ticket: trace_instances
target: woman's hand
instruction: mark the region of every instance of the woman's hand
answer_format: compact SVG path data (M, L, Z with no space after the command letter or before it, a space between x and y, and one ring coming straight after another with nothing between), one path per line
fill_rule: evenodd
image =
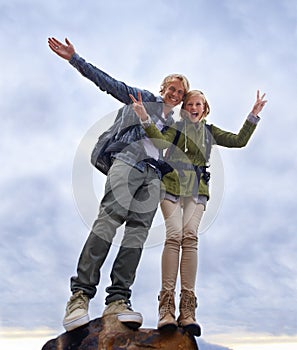
M75 52L74 46L73 46L67 38L65 38L66 45L54 38L48 38L48 43L51 50L64 59L65 59L69 61Z
M131 94L129 95L133 103L133 109L138 117L143 122L147 121L149 118L149 117L144 106L142 102L142 99L141 92L138 92L138 102L137 99Z
M256 116L261 112L267 102L267 100L264 100L265 94L266 96L265 92L260 98L260 92L261 91L257 90L257 99L252 109L251 113Z

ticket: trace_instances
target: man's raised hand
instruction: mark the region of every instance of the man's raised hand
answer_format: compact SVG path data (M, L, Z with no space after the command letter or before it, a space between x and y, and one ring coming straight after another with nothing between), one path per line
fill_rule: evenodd
M64 59L68 60L69 61L75 52L74 46L73 46L67 38L65 38L65 41L66 45L62 43L58 40L57 39L52 37L53 38L48 38L48 44L51 50Z

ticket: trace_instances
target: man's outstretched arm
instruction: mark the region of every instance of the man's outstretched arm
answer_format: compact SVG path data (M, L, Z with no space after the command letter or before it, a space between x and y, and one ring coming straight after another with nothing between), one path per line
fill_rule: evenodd
M72 43L66 38L64 44L55 38L49 38L48 41L49 46L52 51L62 58L68 61L74 67L85 77L90 80L98 86L101 90L106 92L121 102L125 104L130 104L131 102L130 94L136 97L138 96L138 92L141 92L144 101L149 102L155 102L155 96L147 90L143 90L133 87L127 85L123 82L117 80L113 78L106 73L96 67L90 63L87 62L81 57L77 54Z

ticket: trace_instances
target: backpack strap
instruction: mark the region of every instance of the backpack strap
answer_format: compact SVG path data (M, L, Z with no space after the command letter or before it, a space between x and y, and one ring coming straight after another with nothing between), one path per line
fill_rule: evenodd
M165 159L168 159L171 154L174 150L174 148L177 144L180 137L182 128L183 128L184 123L183 121L181 122L176 122L177 127L175 136L173 141L169 148L167 150L165 155Z
M205 158L206 163L208 163L210 157L212 145L212 126L209 124L205 124L206 129L205 142L206 147Z

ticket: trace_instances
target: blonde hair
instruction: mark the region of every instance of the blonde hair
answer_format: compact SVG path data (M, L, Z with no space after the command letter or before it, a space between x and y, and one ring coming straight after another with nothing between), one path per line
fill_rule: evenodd
M203 117L206 117L210 112L210 107L208 102L205 96L202 91L198 90L191 90L185 95L182 106L181 105L181 110L183 110L185 106L191 97L195 96L199 96L202 97L204 105L204 108ZM181 113L181 115L184 119L184 113Z
M174 80L178 79L182 82L185 91L184 94L187 94L190 88L190 85L188 80L184 75L180 74L172 74L167 76L163 79L163 80L160 87L160 94L164 93L169 84L173 82Z

